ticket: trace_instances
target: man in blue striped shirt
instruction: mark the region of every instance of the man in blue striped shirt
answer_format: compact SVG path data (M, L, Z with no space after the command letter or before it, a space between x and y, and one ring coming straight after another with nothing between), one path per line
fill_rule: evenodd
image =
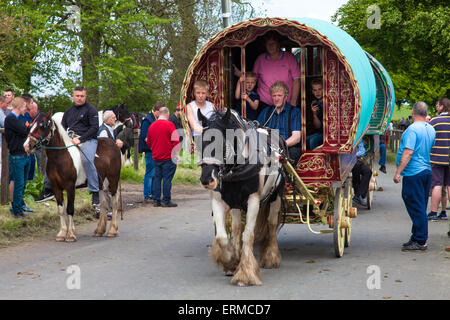
M270 88L270 92L274 106L264 108L257 119L260 125L266 127L279 130L279 134L285 139L289 152L289 157L295 167L301 155L301 115L300 110L287 103L288 92L289 90L287 86L284 82L278 81L273 84Z
M449 159L450 137L450 116L448 112L450 111L450 99L444 98L438 101L436 105L438 116L431 119L430 123L434 128L436 132L436 136L435 143L431 150L430 157L430 161L432 169L432 177L431 186L432 190L431 207L431 211L428 215L428 220L435 221L439 219L448 219L444 207L443 207L439 216L437 215L439 204L441 200L442 192L443 187L447 186L447 189L450 189L450 174Z

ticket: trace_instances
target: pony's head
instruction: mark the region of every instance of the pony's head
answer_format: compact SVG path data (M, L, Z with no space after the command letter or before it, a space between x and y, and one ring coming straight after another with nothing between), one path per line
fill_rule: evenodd
M243 128L242 124L239 117L235 112L228 108L226 112L215 112L208 120L198 109L198 118L203 128L201 139L201 160L200 164L202 169L200 180L201 184L207 189L214 190L217 186L219 182L219 169L221 166L234 164L236 153L237 140L235 135L229 133Z
M114 106L110 109L114 112L118 121L122 122L125 126L129 128L133 128L135 123L134 123L132 115L125 106L125 104L121 104Z
M27 138L24 144L25 152L31 153L39 149L43 145L47 145L52 136L53 130L52 111L45 113L39 113L31 124L31 128Z

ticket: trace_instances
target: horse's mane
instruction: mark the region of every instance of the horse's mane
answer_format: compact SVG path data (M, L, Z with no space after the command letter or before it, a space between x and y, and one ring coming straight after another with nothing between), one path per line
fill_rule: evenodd
M61 137L65 145L68 146L72 144L72 140L64 129L61 123L64 113L62 112L56 112L52 117L52 119L55 124L59 134Z

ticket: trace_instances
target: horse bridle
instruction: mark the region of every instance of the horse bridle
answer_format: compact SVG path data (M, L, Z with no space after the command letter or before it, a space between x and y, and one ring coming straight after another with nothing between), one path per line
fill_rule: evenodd
M29 135L30 139L34 141L35 145L30 150L34 149L38 150L40 149L42 145L44 145L48 144L53 136L54 132L54 128L51 127L50 126L51 119L48 119L47 122L42 122L44 130L50 127L50 131L49 130L49 134L44 137L42 135L38 135L32 132L29 133ZM36 122L40 114L40 112L33 121L30 125L31 129Z

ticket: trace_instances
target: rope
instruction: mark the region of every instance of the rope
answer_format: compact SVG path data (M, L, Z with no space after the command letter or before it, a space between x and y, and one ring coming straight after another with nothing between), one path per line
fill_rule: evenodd
M123 210L122 195L121 181L119 177L119 196L120 206L121 216L121 220L123 220Z
M74 144L71 145L62 147L51 147L43 145L41 145L41 148L46 149L60 150L70 148L68 147L77 146Z

